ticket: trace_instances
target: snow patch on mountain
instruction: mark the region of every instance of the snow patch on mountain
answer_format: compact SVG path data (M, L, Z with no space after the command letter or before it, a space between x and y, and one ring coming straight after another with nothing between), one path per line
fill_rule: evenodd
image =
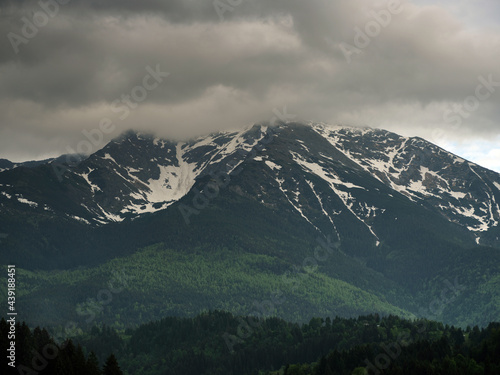
M326 170L326 168L317 164L306 161L302 156L292 151L290 151L295 162L299 165L307 172L314 174L327 182L333 192L338 196L349 211L361 222L367 227L370 232L376 239L376 245L377 247L380 243L379 239L371 226L365 222L365 220L357 214L353 208L356 200L352 195L351 192L340 189L342 187L349 189L359 189L366 190L365 188L352 183L343 181L331 170Z
M91 190L93 194L97 191L102 191L100 187L92 182L89 177L89 175L96 169L89 168L88 172L80 174L80 176L82 176L91 188Z
M31 201L22 197L18 196L17 199L20 203L26 204L33 208L34 208L38 207L38 203Z
M189 163L184 159L185 150L183 150L184 143L178 143L176 146L176 164L162 165L157 165L159 172L159 178L150 178L145 183L130 173L138 172L138 170L131 168L127 169L128 175L142 185L143 189L139 192L134 192L129 195L135 201L127 205L120 211L122 214L129 213L139 214L155 212L159 210L164 209L187 194L194 184L196 178L200 172L197 168L197 163Z
M104 216L105 217L100 217L100 219L105 219L109 221L110 222L120 222L124 220L121 216L113 214L109 212L108 212L104 209L98 204L97 205L101 211L101 212Z
M328 219L332 225L333 228L339 240L340 240L340 237L336 226L332 218L325 209L323 203L323 202L316 191L312 182L308 180L306 180L307 184L308 184L319 203L322 211L323 213Z
M223 156L227 156L232 154L238 150L250 151L264 136L263 135L259 138L255 139L253 143L247 143L247 142L244 136L248 131L251 127L244 128L234 135L232 139L225 145L223 147L219 153Z
M340 190L333 186L331 186L332 190L341 198L344 204L351 213L361 222L367 227L370 232L376 239L376 246L379 246L380 243L379 238L374 231L371 225L367 224L363 218L355 212L354 207L355 202L356 204L356 199L354 198L350 192L347 192Z
M327 182L330 186L335 185L343 186L349 189L353 189L354 188L366 190L365 188L354 184L349 182L343 181L331 170L326 170L326 168L320 165L306 161L302 156L292 151L290 151L295 162L300 165L303 169L316 175Z
M278 171L282 169L282 166L279 165L269 160L267 160L266 159L265 164L273 170L278 170Z
M118 164L115 160L109 153L105 153L105 155L101 158L105 160L110 160L116 164L118 165Z
M80 222L82 222L88 225L92 224L87 220L83 218L79 217L75 215L69 215L69 217Z
M0 194L4 195L6 198L11 199L12 197L11 195L7 193L2 191L1 193L0 191Z
M321 230L311 222L311 220L305 215L297 201L297 199L298 195L294 192L289 192L288 190L284 189L282 185L286 181L283 179L279 179L277 178L276 180L278 183L279 188L290 204L301 216L319 232L321 232ZM293 194L296 201L295 203L291 200L288 194L289 193Z
M374 218L377 216L378 212L383 213L387 210L385 209L381 209L374 206L369 206L368 203L364 202L360 202L359 205L358 210L368 219Z

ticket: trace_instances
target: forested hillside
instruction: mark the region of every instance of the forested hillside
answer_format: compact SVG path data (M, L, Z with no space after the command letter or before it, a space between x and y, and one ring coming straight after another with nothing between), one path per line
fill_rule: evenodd
M34 375L118 375L123 374L114 355L110 354L101 366L95 352L92 351L85 353L80 344L75 345L71 339L58 342L51 336L45 328L38 328L30 329L25 322L15 324L12 330L10 322L2 318L0 322L0 349L5 356L0 368L2 374L7 375L13 374Z
M362 266L339 253L334 254L316 268L304 267L300 262L294 270L294 264L272 254L279 252L279 246L269 241L267 247L268 255L246 252L238 246L230 250L224 247L198 245L190 250L180 251L167 248L165 244L156 244L127 257L115 259L95 268L63 271L35 272L20 269L18 278L22 286L22 294L19 298L20 309L32 324L59 326L61 321L73 321L82 329L89 328L95 322L101 322L116 328L131 326L168 316L192 317L207 308L224 310L243 315L255 310L254 303L267 301L265 314L269 316L280 316L292 321L308 321L318 310L323 315L356 316L373 312L411 317L409 312L393 305L383 296L383 292L398 291L396 286L380 279L377 274L369 270L356 281L356 272ZM325 269L338 259L344 266L344 281L338 276L326 274Z
M373 366L385 367L384 358L389 358L387 365L390 374L498 374L500 369L500 323L492 323L486 328L470 327L462 329L427 320L407 320L394 316L381 317L377 315L369 315L351 319L335 318L313 318L306 324L291 323L277 318L258 319L257 315L249 317L238 317L226 312L212 311L190 318L170 317L116 334L108 327L96 327L86 334L75 339L87 350L95 349L102 361L114 351L120 364L127 374L151 375L252 374L264 373L296 375L364 374L358 369Z
M367 315L349 319L339 318L314 318L304 324L291 323L277 318L261 319L257 311L253 316L237 316L221 311L212 311L190 318L169 317L131 329L116 330L107 326L95 326L68 339L53 338L46 329L37 327L31 330L24 322L16 324L16 369L3 362L2 374L99 375L175 375L179 374L190 375L266 374L271 375L355 375L382 374L497 375L500 371L500 323L490 323L487 328L469 327L462 329L423 319L407 320L394 316ZM8 354L10 342L6 339L10 325L3 318L0 322L1 351Z

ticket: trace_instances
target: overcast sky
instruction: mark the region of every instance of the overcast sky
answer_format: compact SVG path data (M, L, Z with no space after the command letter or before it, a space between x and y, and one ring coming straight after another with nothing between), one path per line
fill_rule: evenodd
M500 170L500 0L408 1L324 0L74 0L11 1L0 0L0 157L16 161L54 156L77 148L85 138L81 131L97 129L104 118L113 130L104 136L109 140L129 128L155 132L167 137L186 137L221 129L234 128L272 118L286 107L286 113L299 119L384 128L408 136L420 136L491 169Z

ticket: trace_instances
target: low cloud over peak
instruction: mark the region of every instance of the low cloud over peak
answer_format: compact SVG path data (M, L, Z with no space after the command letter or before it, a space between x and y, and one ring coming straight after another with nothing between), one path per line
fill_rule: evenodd
M232 128L271 118L275 109L285 107L302 119L386 128L407 135L417 135L441 144L470 139L490 139L498 134L500 83L500 31L489 23L484 29L462 17L446 2L429 5L422 1L348 1L252 0L207 2L203 1L46 1L1 1L0 82L0 157L20 158L65 152L66 145L78 140L82 130L95 128L103 118L109 118L122 130L132 128L176 136L199 134L218 129ZM485 99L477 98L476 90L482 79L490 80L490 96ZM161 82L147 79L150 68L167 74ZM495 3L482 1L482 6L491 7L491 12L499 12Z

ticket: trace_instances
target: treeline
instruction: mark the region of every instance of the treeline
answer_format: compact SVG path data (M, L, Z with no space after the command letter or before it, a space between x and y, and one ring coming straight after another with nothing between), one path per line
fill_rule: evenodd
M450 326L441 331L441 337L435 341L429 339L414 341L397 340L392 342L363 344L346 351L335 350L326 356L322 356L317 362L287 365L276 371L267 372L266 375L402 375L500 375L500 323L491 323L486 329L480 330L476 327L463 331Z
M191 318L171 317L118 332L111 327L95 326L82 335L58 344L45 329L36 328L32 330L24 323L16 323L16 368L9 367L7 358L2 364L2 374L113 375L125 374L142 375L225 375L229 374L292 375L348 375L411 374L450 375L500 374L500 323L490 323L487 328L469 327L466 330L423 319L407 320L394 316L381 317L377 314L348 319L340 318L313 318L306 324L291 323L277 318L238 317L223 311L210 311ZM0 338L3 352L9 353L8 333L11 326L3 318L0 322Z
M3 318L0 321L0 346L2 354L1 374L42 375L122 375L118 362L113 354L109 355L101 369L97 355L92 351L86 356L81 345L75 343L70 339L58 344L50 335L47 330L37 327L32 330L24 323L16 323L12 325Z
M258 319L250 317L238 317L226 312L212 311L190 318L170 317L116 334L108 327L93 328L90 332L78 339L79 343L86 348L97 348L107 355L111 351L115 353L125 373L143 375L257 374L264 373L295 375L352 374L356 370L358 375L366 374L500 374L500 324L494 322L482 330L477 327L462 329L427 320L407 320L394 316L381 317L375 314L351 319L337 318L313 318L306 324L291 323L277 318ZM408 372L408 368L417 368L418 372ZM455 368L463 372L450 372Z

